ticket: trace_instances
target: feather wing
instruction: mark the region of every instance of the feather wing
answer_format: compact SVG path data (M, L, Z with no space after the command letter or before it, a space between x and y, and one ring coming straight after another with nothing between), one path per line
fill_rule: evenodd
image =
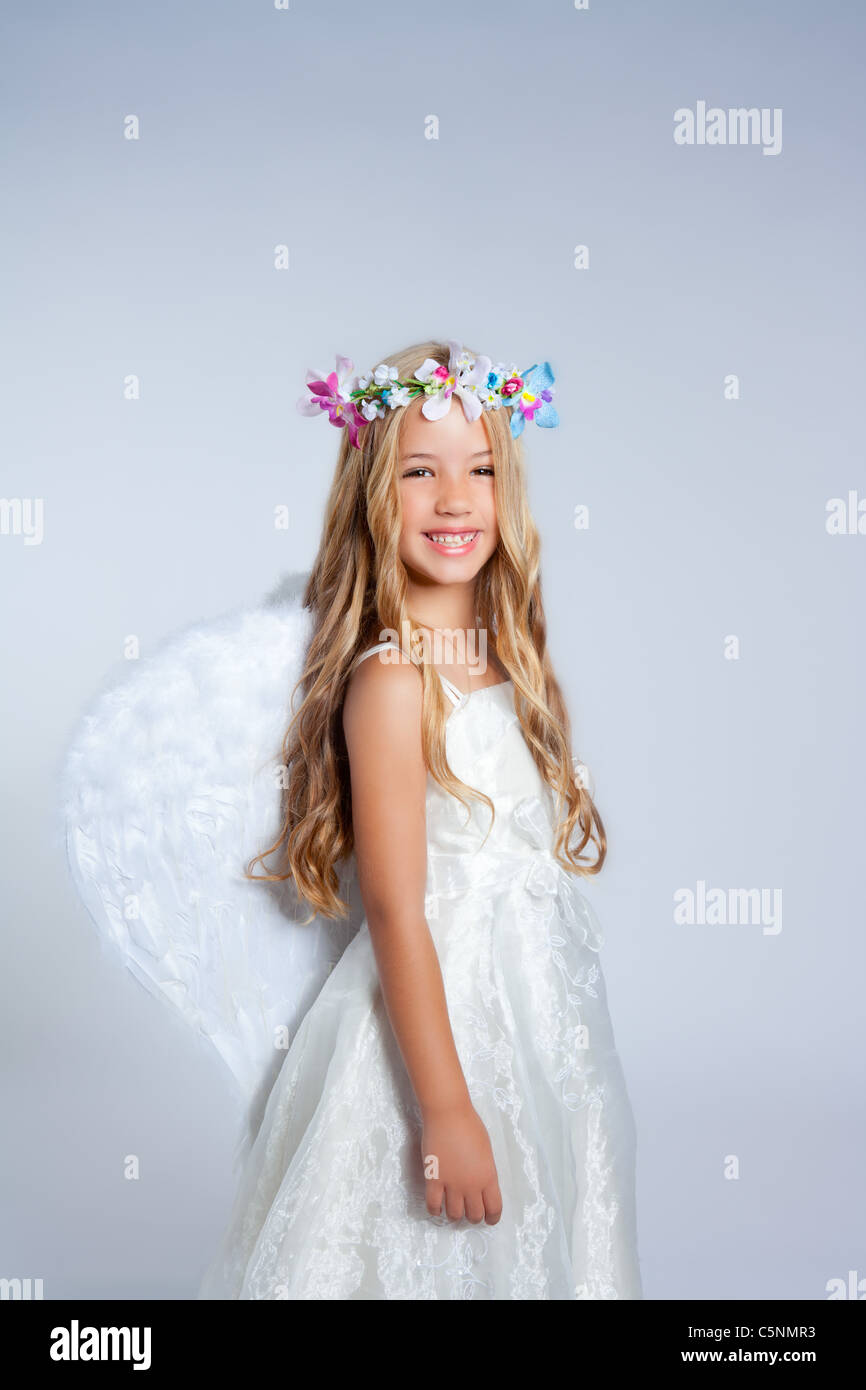
M307 925L291 884L252 882L243 875L251 857L273 843L279 831L282 800L278 775L283 737L292 714L291 699L309 639L309 615L300 602L301 575L270 603L185 629L104 689L76 726L61 766L61 823L72 877L102 939L145 987L175 1010L219 1053L239 1093L245 1117L240 1149L246 1148L296 1029L363 918L352 857L341 873L341 891L350 902L350 918L337 923L318 917Z

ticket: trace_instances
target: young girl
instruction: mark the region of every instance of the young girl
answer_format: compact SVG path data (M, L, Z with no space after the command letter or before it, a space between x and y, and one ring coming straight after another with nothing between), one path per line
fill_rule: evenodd
M270 1096L223 1241L202 1282L199 1298L282 1299L640 1299L634 1196L635 1127L608 1014L594 913L576 886L579 875L599 872L607 849L595 804L574 771L567 711L548 656L539 577L539 540L527 504L520 436L526 421L556 425L548 363L523 373L449 345L429 342L392 355L372 376L355 377L346 358L325 381L308 374L308 414L324 410L343 432L321 545L303 598L314 625L300 685L303 697L283 744L287 789L282 836L248 867L280 850L274 881L290 879L313 912L333 918L344 912L334 865L353 853L366 917L294 1037Z

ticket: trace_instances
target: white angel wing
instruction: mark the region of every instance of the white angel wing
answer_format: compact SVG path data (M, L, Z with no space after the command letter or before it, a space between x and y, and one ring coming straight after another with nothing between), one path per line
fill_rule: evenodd
M301 575L262 606L188 628L136 663L126 678L106 686L77 726L62 763L60 810L71 874L104 942L119 951L138 981L180 1013L219 1052L239 1090L245 1117L235 1162L247 1147L294 1032L364 917L352 857L341 873L341 894L349 900L350 918L333 923L319 916L307 925L291 884L254 883L243 876L250 858L274 842L280 826L281 795L278 777L282 740L292 714L290 702L308 641L310 616L300 603Z

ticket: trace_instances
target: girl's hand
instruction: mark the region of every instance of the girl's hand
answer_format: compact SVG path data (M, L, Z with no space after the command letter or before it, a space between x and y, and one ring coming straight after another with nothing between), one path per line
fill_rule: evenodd
M457 1221L464 1216L472 1223L496 1224L501 1217L502 1201L489 1135L480 1117L468 1100L443 1109L424 1109L423 1114L422 1153L424 1165L427 1208L431 1215L440 1216L444 1194L447 1217Z

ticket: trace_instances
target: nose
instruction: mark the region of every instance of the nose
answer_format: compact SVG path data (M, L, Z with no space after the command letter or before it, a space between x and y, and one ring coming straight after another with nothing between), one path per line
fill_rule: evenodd
M471 505L465 496L462 483L455 481L448 481L443 479L440 485L435 508L436 514L462 516L471 511Z

